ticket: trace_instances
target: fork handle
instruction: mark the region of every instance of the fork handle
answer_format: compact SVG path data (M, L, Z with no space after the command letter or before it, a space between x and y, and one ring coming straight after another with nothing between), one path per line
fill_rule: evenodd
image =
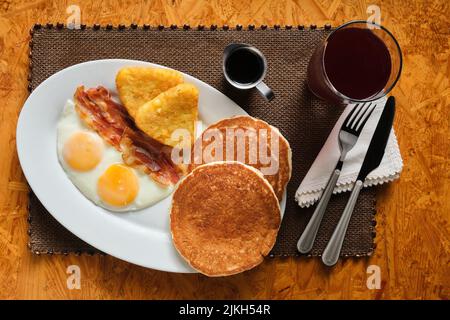
M320 225L333 190L336 184L341 172L339 164L338 165L330 177L326 186L319 202L313 214L300 238L297 244L297 248L300 253L308 253L312 248Z
M337 262L339 257L342 246L346 233L356 202L360 192L363 186L363 182L361 180L357 180L353 189L350 197L347 203L343 213L322 255L322 260L324 264L331 267Z

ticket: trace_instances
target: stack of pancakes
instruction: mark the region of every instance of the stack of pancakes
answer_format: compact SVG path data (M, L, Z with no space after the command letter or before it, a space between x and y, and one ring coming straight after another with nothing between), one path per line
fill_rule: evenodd
M260 264L273 247L281 221L280 202L291 175L291 150L287 141L278 130L261 120L246 116L239 116L220 121L208 127L196 141L192 150L191 163L189 167L190 172L178 185L173 195L171 211L171 229L174 245L183 258L196 270L208 276L223 276L235 274L252 268ZM235 136L229 135L230 132L248 133L242 140ZM245 151L244 155L238 151L243 142ZM223 143L221 148L217 145L219 141Z

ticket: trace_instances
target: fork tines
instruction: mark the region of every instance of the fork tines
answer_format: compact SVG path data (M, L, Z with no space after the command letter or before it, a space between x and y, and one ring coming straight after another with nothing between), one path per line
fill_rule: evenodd
M369 119L376 106L376 105L371 102L367 102L369 103L357 104L355 106L347 116L341 129L353 134L359 135L368 119Z

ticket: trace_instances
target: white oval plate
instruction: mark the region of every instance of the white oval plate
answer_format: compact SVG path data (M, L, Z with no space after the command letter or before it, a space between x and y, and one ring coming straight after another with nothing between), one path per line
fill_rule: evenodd
M139 211L127 213L114 213L97 206L82 195L69 179L58 162L56 150L56 128L60 113L67 99L72 99L75 89L82 84L86 87L94 87L101 85L111 90L115 95L115 75L121 67L133 65L156 67L163 67L152 63L132 60L114 59L85 62L65 69L49 77L31 93L24 105L18 120L16 141L20 163L30 186L47 210L68 230L89 244L106 253L126 261L146 267L164 271L185 273L195 272L178 254L172 243L169 224L169 210L171 196L148 208ZM199 118L206 126L221 119L237 115L248 114L230 99L209 85L184 73L185 82L194 84L199 90ZM281 205L284 213L286 199L286 192Z

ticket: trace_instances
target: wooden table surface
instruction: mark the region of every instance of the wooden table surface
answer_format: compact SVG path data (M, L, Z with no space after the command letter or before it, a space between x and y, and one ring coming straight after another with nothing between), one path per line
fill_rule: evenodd
M425 1L353 1L347 0L263 1L222 0L206 1L100 1L0 0L0 198L0 299L38 298L63 299L157 298L260 299L448 299L450 295L449 214L450 210L449 151L450 88L449 83L450 4L447 0ZM397 99L398 110L395 125L404 162L404 168L400 179L381 189L378 198L376 251L373 257L341 261L332 271L324 268L319 259L298 258L268 259L256 269L231 277L210 279L200 275L171 274L138 267L109 256L34 256L27 248L27 184L19 165L15 142L15 131L18 115L27 95L28 51L29 29L36 22L67 22L66 8L74 2L80 6L82 23L119 24L191 24L266 25L329 24L336 26L351 19L367 19L367 6L374 4L380 6L382 22L397 38L404 52L404 72L393 93ZM68 290L66 269L70 265L79 265L81 272L81 290ZM381 273L381 289L368 289L366 283L370 264L379 266Z

